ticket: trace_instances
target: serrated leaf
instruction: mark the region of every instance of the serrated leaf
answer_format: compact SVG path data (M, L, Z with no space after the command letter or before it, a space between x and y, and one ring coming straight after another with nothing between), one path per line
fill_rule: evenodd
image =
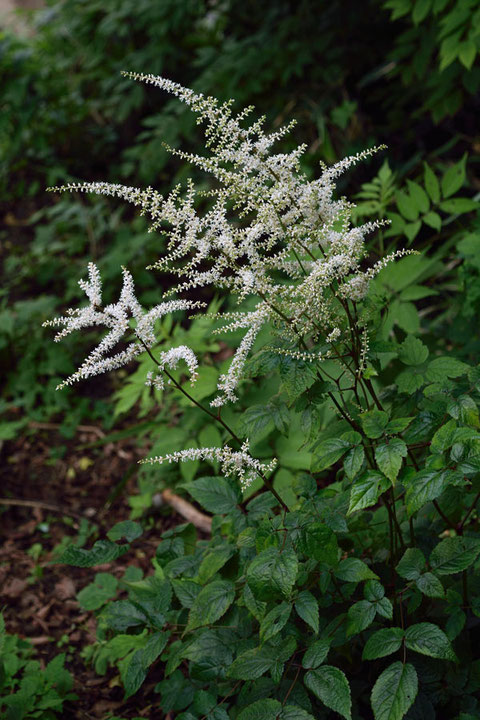
M388 415L386 412L378 410L371 410L364 413L363 412L360 418L363 429L368 438L375 439L383 435L388 424Z
M341 458L351 446L351 444L340 438L330 438L323 442L315 449L311 468L313 472L319 472L331 466Z
M260 624L260 639L264 642L275 636L284 627L290 616L292 608L291 604L286 602L282 602L271 610L263 619Z
M224 544L214 547L208 552L205 555L199 567L197 577L199 582L203 585L221 569L235 553L235 547L225 542Z
M407 580L416 580L421 574L425 568L426 564L425 558L421 550L417 548L408 548L403 555L396 568L397 573L403 578Z
M458 55L460 61L464 66L469 71L472 67L477 54L477 46L474 40L468 39L461 43L459 48Z
M91 611L99 609L103 605L110 599L115 596L118 584L117 579L112 575L108 573L98 573L95 577L94 582L82 589L77 595L77 599L80 605L83 609Z
M188 621L185 631L186 633L198 627L216 622L219 618L223 616L234 600L235 594L235 588L232 582L221 580L216 580L204 587L195 599L189 612Z
M339 714L347 720L351 720L351 697L349 683L344 673L337 668L332 666L323 666L317 669L309 671L304 678L304 683L309 690L320 699L322 703Z
M245 584L243 591L243 598L246 606L252 615L260 622L264 617L267 604L265 601L261 601L256 598L248 585L249 584Z
M451 647L450 642L444 632L437 626L431 623L421 623L410 626L405 633L405 642L408 649L413 650L424 655L435 658L456 661L457 658Z
M277 720L282 710L282 705L278 700L267 698L258 700L249 705L240 712L238 716L238 720L259 720L260 717L263 720Z
M318 602L311 592L305 590L300 592L295 601L295 609L300 618L306 622L313 630L316 635L319 629L319 613Z
M404 418L396 418L391 420L388 424L386 429L387 433L392 434L403 432L411 423L415 419L412 417L406 417Z
M393 606L391 602L388 598L384 597L377 602L375 607L378 614L381 616L391 620L393 617Z
M300 548L304 554L308 557L335 567L338 561L338 543L335 533L326 524L318 522L311 522L302 529L300 537Z
M384 444L378 445L375 449L375 458L380 471L393 482L395 481L402 465L403 460L407 455L407 447L404 441L398 438L394 438Z
M270 547L263 551L252 561L247 569L247 582L255 596L261 600L267 600L274 597L283 596L288 598L294 585L298 569L298 561L295 552L291 549L286 549L281 552L277 547Z
M327 656L330 648L330 639L322 638L313 643L306 651L303 657L302 666L306 669L314 669L321 665Z
M73 545L67 547L57 562L73 566L85 568L111 562L119 557L129 550L130 545L121 545L105 540L96 541L90 551Z
M445 356L436 358L429 363L426 373L428 379L432 382L439 382L447 378L455 378L465 374L469 371L470 367L467 364L452 357Z
M429 572L427 572L416 579L415 583L420 592L428 597L437 598L445 597L445 592L441 582L436 576Z
M126 699L136 693L143 683L147 675L149 669L153 662L157 659L164 649L168 639L169 633L158 632L150 637L145 647L136 651L132 656L122 676L122 680L124 685Z
M385 628L377 631L370 636L365 645L362 656L363 660L371 660L387 656L399 650L402 644L404 636L404 631L400 628L395 627L393 628Z
M427 347L417 338L409 334L406 339L401 343L399 351L399 358L404 364L414 366L421 365L427 359L429 352Z
M380 495L391 486L387 478L379 472L371 470L367 470L361 477L356 480L352 486L350 494L350 501L347 516L354 512L376 504Z
M123 538L130 542L140 537L143 533L143 527L138 523L133 521L127 520L118 523L106 533L110 541L117 541Z
M374 685L371 696L371 702L375 720L401 720L412 705L418 692L418 680L415 668L410 663L404 664L398 661L392 664L385 670L381 674Z
M366 600L362 600L349 607L347 615L347 623L346 636L349 637L352 635L359 633L366 629L374 620L376 613L376 609L374 604Z
M432 437L431 448L435 452L442 453L450 447L454 442L455 433L457 426L455 420L451 419L439 428Z
M455 537L444 539L435 547L430 556L429 562L432 570L439 575L446 575L461 572L469 567L476 559L480 553L480 540L476 538L466 537Z
M338 567L335 572L336 577L346 582L359 582L372 579L379 580L378 576L361 560L357 558L346 558L340 562Z
M298 706L289 704L285 705L279 717L279 720L316 720L312 715L302 708Z
M365 455L363 445L359 445L351 449L347 454L344 459L343 465L345 472L346 476L350 479L354 479L355 477L361 469L364 461Z
M444 492L447 487L465 484L465 481L461 473L447 469L441 470L434 470L424 469L412 476L404 483L406 487L406 505L408 514L411 515L417 511L427 503L437 498Z
M187 491L201 506L209 512L216 514L223 514L232 512L241 500L241 493L238 487L228 482L224 477L203 477L186 486Z
M230 678L242 680L254 680L273 668L280 663L281 664L287 661L295 651L296 643L295 639L291 637L281 638L281 644L272 642L266 643L260 647L254 648L241 653L235 660L230 667L227 674Z
M202 589L201 585L187 578L183 578L181 579L173 579L171 583L175 594L182 606L189 609L192 607L194 601Z
M122 632L132 627L137 627L150 625L149 619L143 610L130 601L126 600L120 600L122 601L110 602L102 612L102 618L105 619L107 626L117 631Z

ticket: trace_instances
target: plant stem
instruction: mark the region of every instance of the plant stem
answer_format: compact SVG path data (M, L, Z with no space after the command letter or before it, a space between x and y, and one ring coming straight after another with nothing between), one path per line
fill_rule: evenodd
M200 409L215 421L221 424L238 444L242 446L242 442L235 433L220 416L213 413L207 408L192 397L177 381L164 367L163 371L177 389ZM276 499L283 509L287 512L290 511L288 507L274 488L273 485L263 472L256 470L257 473L261 478L267 488ZM158 362L146 344L141 340L140 340L146 351L154 363L158 366Z

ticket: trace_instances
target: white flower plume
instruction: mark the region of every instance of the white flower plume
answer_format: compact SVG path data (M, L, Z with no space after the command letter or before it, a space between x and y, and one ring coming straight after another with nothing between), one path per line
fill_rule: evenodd
M124 365L155 344L156 340L154 332L155 321L168 313L180 310L185 310L203 306L203 303L181 300L171 300L161 303L145 313L135 296L133 278L127 269L123 268L123 285L118 302L102 307L101 281L98 269L94 263L88 263L88 281L81 280L79 284L86 294L90 302L86 307L79 309L68 309L66 315L44 322L42 326L64 327L54 338L57 342L74 331L94 326L105 326L109 331L98 345L84 361L78 370L60 384L58 388L70 385L79 380L116 369ZM107 354L130 332L135 338L127 344L126 348L110 355ZM135 321L134 327L130 328L131 318Z

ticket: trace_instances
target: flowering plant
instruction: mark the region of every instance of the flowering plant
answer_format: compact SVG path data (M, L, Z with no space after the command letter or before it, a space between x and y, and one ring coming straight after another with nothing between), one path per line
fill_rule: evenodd
M366 236L384 224L382 220L351 225L352 203L335 196L335 182L342 172L379 149L375 148L323 168L319 179L307 180L299 164L305 145L284 154L273 150L291 126L266 135L262 119L246 125L250 107L235 116L230 102L221 104L163 78L126 73L129 77L159 86L189 105L205 128L209 157L172 150L213 176L212 189L198 193L191 181L167 195L105 182L70 184L55 190L74 190L115 196L137 205L151 220L150 230L166 234L166 253L152 266L179 278L162 302L145 312L136 300L132 277L125 268L119 302L103 307L98 269L90 263L88 281L80 281L90 305L45 323L63 328L55 339L87 326L105 325L108 332L82 366L60 386L120 367L146 352L154 365L144 381L158 389L170 384L219 426L223 445L179 450L144 460L151 464L192 460L212 466L218 475L195 480L186 489L205 509L216 514L211 541L192 542L190 525L165 533L157 552L155 575L136 583L126 582L131 599L108 603L102 611L97 661L115 646L109 632L127 633L119 666L128 696L139 690L150 665L162 657L164 679L157 685L163 712L184 710L181 719L323 718L334 712L348 719L370 717L369 702L376 720L401 720L449 703L450 712L463 711L460 700L439 698L424 679L434 667L439 679L456 671L458 658L450 642L459 635L466 619L479 610L469 595L466 573L480 554L480 540L470 532L480 494L468 500L479 465L478 371L448 356L428 361L429 349L412 334L400 339L386 326L380 279L392 270L417 279L419 258L413 251L397 251L373 262L367 251ZM187 291L197 298L204 288L224 291L238 308L215 316L225 322L221 330L245 332L208 405L194 397L199 361L188 345L157 350L156 322L167 313L201 308L199 299L170 299ZM127 547L114 542L123 534L130 542L139 534L133 524L87 551L70 548L62 559L73 564L94 565L123 553ZM292 470L288 489L278 483L281 470L271 447L261 443L275 431L289 437L299 425L301 437L286 465ZM272 378L271 399L235 415L243 383ZM459 621L453 628L422 621L427 607L439 615L452 607ZM375 660L375 677L355 684L355 661ZM243 506L250 487L259 478L266 489ZM193 388L188 390L176 367L184 362ZM479 681L466 669L465 683L478 689ZM301 444L308 446L308 465L301 456ZM136 629L146 630L139 646ZM186 677L178 668L189 660ZM463 573L463 588L458 589L458 573ZM179 689L172 702L170 684ZM393 664L383 658L399 653ZM123 339L127 347L114 350Z

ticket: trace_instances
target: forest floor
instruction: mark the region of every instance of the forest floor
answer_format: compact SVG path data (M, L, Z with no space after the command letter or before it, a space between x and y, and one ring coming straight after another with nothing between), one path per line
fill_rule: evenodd
M152 705L159 696L153 694L153 687L162 677L149 677L141 691L126 703L118 672L113 669L100 677L83 659L81 651L95 640L96 625L94 613L83 611L76 600L76 593L92 581L97 572L106 571L122 577L127 565L136 565L151 574L151 562L162 531L185 520L171 511L156 515L148 524L152 526L135 544L135 548L114 563L90 569L75 568L52 563L65 545L78 540L80 534L91 533L87 546L98 537L102 538L115 523L129 518L128 496L137 492L133 475L122 488L126 467L136 461L138 452L131 439L95 446L98 436L95 428L88 428L66 441L55 429L39 427L30 435L5 443L0 451L0 607L3 611L7 633L18 635L34 644L41 664L47 664L57 653L66 652L66 667L74 675L74 691L79 699L64 710L64 718L96 719L120 716L125 718L140 717L159 720L165 716ZM116 498L111 491L122 487ZM6 498L10 504L1 503Z

